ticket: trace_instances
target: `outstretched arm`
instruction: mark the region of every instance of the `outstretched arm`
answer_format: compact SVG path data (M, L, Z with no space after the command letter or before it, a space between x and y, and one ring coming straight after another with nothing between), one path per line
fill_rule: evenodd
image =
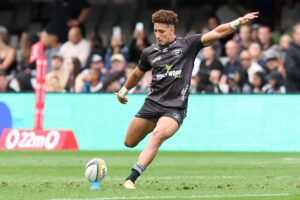
M247 14L246 15L235 20L229 23L223 24L220 25L211 31L207 33L206 33L201 37L201 41L204 46L209 46L211 45L218 40L229 35L235 31L242 25L244 25L252 22L256 19L258 18L259 12L255 12Z
M126 95L130 89L131 89L137 85L143 76L144 76L145 72L142 71L138 68L140 67L136 67L132 73L130 75L126 81L124 85L116 95L117 95L119 102L123 104L126 104L128 100L126 96Z

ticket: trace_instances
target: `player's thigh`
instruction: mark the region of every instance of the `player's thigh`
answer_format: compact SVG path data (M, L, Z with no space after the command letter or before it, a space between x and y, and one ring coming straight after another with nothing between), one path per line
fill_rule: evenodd
M159 135L159 137L163 140L164 140L172 136L176 133L179 128L179 126L178 122L174 119L170 117L164 116L159 119L155 128L153 132L154 135Z
M125 142L129 140L132 141L139 141L142 139L155 128L156 124L157 123L148 119L143 118L135 117L129 126L128 130L126 135Z

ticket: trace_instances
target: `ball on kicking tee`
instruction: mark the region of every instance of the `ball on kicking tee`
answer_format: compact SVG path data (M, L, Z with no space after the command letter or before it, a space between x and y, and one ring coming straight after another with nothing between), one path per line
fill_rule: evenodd
M103 180L107 172L107 166L104 160L100 158L94 158L88 162L85 167L85 175L88 180L92 182L98 181Z

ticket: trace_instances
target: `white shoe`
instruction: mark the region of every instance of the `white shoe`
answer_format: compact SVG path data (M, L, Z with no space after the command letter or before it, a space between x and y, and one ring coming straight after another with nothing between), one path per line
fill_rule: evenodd
M135 185L134 184L131 180L127 180L123 183L123 187L126 189L136 189Z

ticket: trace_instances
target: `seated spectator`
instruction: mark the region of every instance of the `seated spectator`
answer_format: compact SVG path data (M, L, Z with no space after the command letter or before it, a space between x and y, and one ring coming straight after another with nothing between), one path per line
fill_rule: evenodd
M6 76L5 74L1 74L0 72L0 93L4 93L15 92L9 85L9 81Z
M62 83L61 85L60 80L58 76L54 75L49 78L48 77L46 88L46 92L56 93L60 93L65 92L64 88L62 88Z
M224 69L224 74L227 75L234 72L238 69L242 68L241 64L239 60L239 58L240 48L236 41L232 40L231 40L227 42L225 48L227 57L229 58L229 61L225 64Z
M249 25L244 25L242 26L241 26L239 30L238 41L239 45L241 49L241 51L246 50L248 49L252 41L251 36L251 26Z
M107 70L110 70L111 68L111 57L115 54L121 54L125 57L127 57L126 54L126 48L124 44L123 45L122 37L120 33L115 33L112 37L110 42L110 46L107 49L107 50L105 58L105 66Z
M219 86L219 82L222 74L220 70L214 69L212 70L211 71L209 75L209 82L205 87L204 93L209 94L221 94L222 92Z
M65 88L69 78L69 73L67 69L63 68L63 66L64 60L62 55L58 53L52 57L51 62L52 71L46 74L46 91L48 91L48 87L49 87L53 76L57 77L58 78L58 82L60 85L59 89L60 88L64 89Z
M133 34L133 38L130 39L128 47L127 61L129 62L133 62L138 63L141 53L146 47L150 46L150 42L146 35L145 31L144 30L143 23L139 22L140 23L137 23Z
M286 89L284 85L284 81L282 75L278 72L274 71L270 73L268 77L268 84L263 87L263 90L265 94L284 94L286 93Z
M93 57L95 54L99 55L103 58L105 57L106 53L106 49L103 45L103 43L102 39L100 35L94 32L91 32L89 35L89 42L90 48L91 50L87 60L86 66L89 66L92 61Z
M227 83L229 88L228 89L228 93L233 94L247 93L251 93L252 89L248 81L248 79L247 72L243 69L238 69L233 73L228 75L228 79Z
M279 42L279 46L282 53L281 57L282 59L282 63L284 63L284 60L286 56L287 52L290 47L290 45L292 41L292 39L290 35L286 34L285 34L281 36Z
M9 45L9 35L8 31L5 27L1 26L0 27L0 73L3 73L7 75L12 75L12 73L16 71L17 67L16 56L16 52L14 48Z
M75 58L70 58L66 60L66 68L69 74L69 78L66 85L65 90L68 92L75 92L75 83L76 77L80 74L82 69L81 66L80 62L78 58L74 57Z
M240 57L241 64L243 68L247 71L249 83L253 84L254 78L254 74L259 71L263 71L263 68L257 63L251 60L251 56L248 50L245 50L241 52Z
M101 72L100 70L95 68L91 68L89 71L87 76L85 80L86 82L84 87L83 92L93 93L97 93L102 92L104 91L103 84L100 80L101 80Z
M280 53L272 50L271 50L267 52L266 52L265 56L266 68L266 73L269 74L274 71L276 71L280 72L283 78L286 78L286 70L284 66L282 64L280 58Z
M75 92L82 92L84 88L84 85L87 79L88 74L90 69L96 69L100 71L101 73L101 80L99 80L103 83L104 79L105 81L106 70L104 66L104 62L101 56L97 54L94 54L92 57L91 61L89 66L85 69L78 75L77 76L75 80Z
M210 84L209 78L212 70L219 70L220 72L220 74L222 74L223 68L223 66L219 59L217 59L215 50L214 50L212 46L210 46L203 49L203 55L204 59L201 62L199 69L199 71L197 75L196 80L197 84L200 80L202 80L204 85L204 89L206 85ZM199 90L201 87L199 88L199 84L198 87ZM201 91L196 91L199 92Z
M256 94L262 94L264 93L263 89L262 89L265 84L265 74L263 72L259 71L255 73L253 79L253 85L252 83L253 89L253 93Z
M33 92L33 88L31 80L31 76L23 72L18 72L20 73L17 73L15 78L11 81L10 86L17 92Z
M104 87L107 92L117 92L125 82L126 81L125 74L125 60L122 54L116 54L111 57L111 70L106 74L106 78L104 83Z
M258 28L258 36L259 42L262 48L263 53L267 51L273 49L278 47L276 46L272 40L272 32L270 27L265 25L263 25Z
M48 43L44 53L47 60L47 72L50 72L51 70L51 60L53 56L54 55L58 53L60 49L60 44L58 36L58 34L53 31L55 30L47 29L44 31L47 36Z
M80 28L75 26L70 29L68 35L68 41L61 46L59 53L62 54L65 60L72 57L76 57L80 60L81 64L81 66L85 66L86 64L87 59L90 53L90 49L89 42L85 39L83 38L82 33Z
M249 47L249 49L248 49L251 56L251 58L252 62L256 62L257 63L264 68L265 68L265 60L263 59L263 55L261 47L259 43L257 42L252 42Z

